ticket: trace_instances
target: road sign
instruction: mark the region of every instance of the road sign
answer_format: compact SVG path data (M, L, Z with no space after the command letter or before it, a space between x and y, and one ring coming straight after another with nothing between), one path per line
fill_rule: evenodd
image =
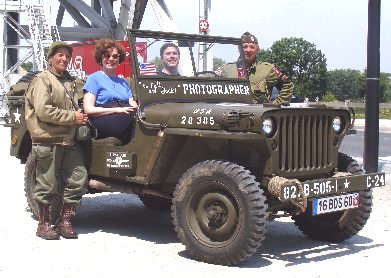
M207 20L203 19L199 21L199 30L202 32L207 32L209 28L209 24Z

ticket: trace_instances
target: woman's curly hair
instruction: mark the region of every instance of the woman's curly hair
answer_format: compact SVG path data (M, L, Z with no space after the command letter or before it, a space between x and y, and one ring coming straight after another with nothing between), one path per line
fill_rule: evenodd
M126 56L126 53L124 48L122 45L111 39L105 38L104 38L97 41L96 44L94 52L94 57L96 62L100 65L102 65L103 56L107 54L111 54L114 48L116 48L119 54L119 63L121 63L125 60Z

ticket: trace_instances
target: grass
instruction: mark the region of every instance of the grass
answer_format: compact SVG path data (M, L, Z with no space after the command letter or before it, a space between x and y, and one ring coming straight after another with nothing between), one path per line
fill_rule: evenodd
M381 108L379 111L379 118L382 119L391 119L391 108ZM365 117L365 108L355 108L355 114L357 119L364 119Z

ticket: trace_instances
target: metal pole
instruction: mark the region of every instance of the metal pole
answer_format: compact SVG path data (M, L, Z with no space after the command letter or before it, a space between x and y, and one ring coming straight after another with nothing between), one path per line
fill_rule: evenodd
M202 60L198 59L198 70L200 71L204 71L208 70L208 64L211 62L208 62L208 56L210 56L210 51L207 51L207 47L208 47L207 43L203 43L199 45L199 54L201 58L202 56ZM210 9L210 0L199 0L199 24L201 20L205 20L208 21L208 17L209 17L208 13L208 9ZM208 35L210 30L202 31L200 28L199 33L199 34L204 35Z
M203 46L203 71L207 70L207 64L208 62L206 50L207 49L207 45L205 43ZM210 19L208 17L208 0L204 0L204 8L203 6L204 19L206 20ZM202 33L207 34L210 33L207 31Z
M373 173L378 171L379 139L379 97L380 61L380 22L381 0L369 0L368 5L368 26L367 49L367 68L366 91L365 117L364 154L364 168L367 173Z

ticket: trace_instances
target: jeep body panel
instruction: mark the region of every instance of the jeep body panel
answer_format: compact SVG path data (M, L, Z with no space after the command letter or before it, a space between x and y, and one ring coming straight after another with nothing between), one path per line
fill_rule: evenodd
M31 146L32 142L29 134L24 116L24 96L7 96L8 111L8 116L4 125L11 128L11 134L10 155L15 156L23 162L27 159L27 157L31 150Z

